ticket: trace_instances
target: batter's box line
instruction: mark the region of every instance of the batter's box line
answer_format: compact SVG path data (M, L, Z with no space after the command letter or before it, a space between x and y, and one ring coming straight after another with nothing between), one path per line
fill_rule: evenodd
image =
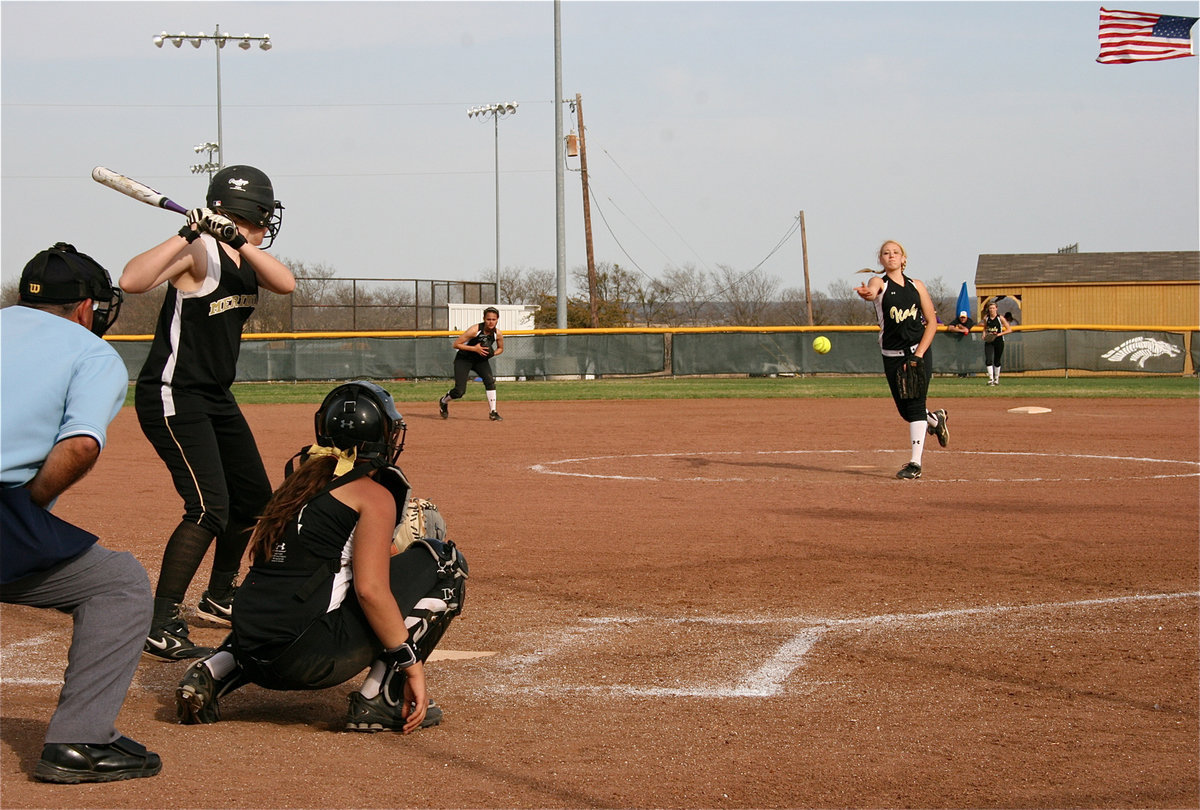
M1194 598L1200 597L1200 592L1141 594L1061 602L1047 602L1024 605L997 605L939 610L920 613L899 613L850 618L689 616L685 617L615 616L584 619L579 625L569 626L549 637L536 651L507 657L501 666L519 681L521 670L589 641L593 633L611 630L610 625L656 624L705 624L722 627L800 625L799 629L759 666L749 671L734 684L713 684L690 686L652 686L577 684L526 686L514 683L511 688L515 691L544 694L550 692L600 693L630 697L739 698L770 698L781 693L787 680L805 663L805 658L814 645L829 632L842 628L916 625L963 618L1044 612Z

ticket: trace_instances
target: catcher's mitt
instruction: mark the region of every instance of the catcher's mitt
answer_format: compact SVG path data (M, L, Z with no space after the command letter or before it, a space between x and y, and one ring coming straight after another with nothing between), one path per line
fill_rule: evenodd
M920 399L925 395L927 383L923 358L913 355L905 358L905 362L896 370L896 379L898 392L900 399Z
M427 535L426 518L426 511L430 510L434 512L438 511L436 506L432 501L425 499L411 498L408 502L401 518L394 532L393 539L394 553L400 553L415 541L433 535Z

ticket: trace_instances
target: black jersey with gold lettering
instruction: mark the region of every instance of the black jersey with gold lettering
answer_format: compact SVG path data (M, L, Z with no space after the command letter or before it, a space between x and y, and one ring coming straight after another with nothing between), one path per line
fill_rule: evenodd
M881 330L879 338L882 349L892 351L909 349L919 343L923 335L925 327L921 311L920 295L913 281L902 274L903 284L898 284L885 277L883 291L875 299L876 312Z
M230 389L236 375L243 326L257 305L258 287L256 274L246 263L236 264L216 240L206 234L201 237L207 249L207 272L201 287L196 291L182 292L169 284L160 312L152 345L138 378L136 397L139 410L160 410L165 417L196 407L236 405Z

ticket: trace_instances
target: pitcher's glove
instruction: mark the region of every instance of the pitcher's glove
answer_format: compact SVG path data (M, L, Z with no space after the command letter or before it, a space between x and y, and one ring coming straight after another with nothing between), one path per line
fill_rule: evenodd
M923 358L915 355L905 357L903 364L896 370L896 378L898 394L901 399L919 399L925 396L927 383Z
M988 331L984 333L983 339L985 343L990 343L996 340L999 333L995 332Z

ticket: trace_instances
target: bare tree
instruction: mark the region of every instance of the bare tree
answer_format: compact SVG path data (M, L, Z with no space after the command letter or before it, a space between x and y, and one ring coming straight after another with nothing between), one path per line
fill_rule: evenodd
M932 279L923 280L934 305L935 311L943 323L948 323L957 319L957 314L954 310L957 302L957 292L949 288L940 275L939 276Z
M686 264L681 267L669 267L664 271L662 280L664 285L670 290L674 309L668 325L677 326L699 325L705 322L705 313L712 310L710 303L713 287L712 278L706 271L698 269L693 264Z
M725 320L726 325L745 326L758 326L764 324L779 285L778 277L765 275L757 269L741 273L726 265L718 265L721 292L717 297L724 299L728 305Z
M631 316L635 316L639 324L649 327L664 323L670 318L673 311L671 304L671 291L664 283L656 279L639 280L629 305Z
M544 297L555 297L557 293L557 280L555 272L547 269L529 268L508 268L501 273L502 303L511 304L525 304L536 303Z
M838 280L830 284L825 293L815 292L813 296L814 319L816 323L830 325L865 325L877 323L875 312L871 304L862 300L854 290L857 285L847 280Z
M808 304L804 289L788 287L780 295L778 304L774 311L776 316L775 321L781 325L796 326L804 326L808 324L807 308ZM813 302L814 322L819 324L823 322L818 318L818 309L815 296Z
M265 311L260 322L264 327L269 325L284 326L280 329L258 328L253 319L246 325L249 331L333 330L352 328L354 297L353 280L334 278L334 269L322 263L313 264L287 259L280 259L296 276L296 289L288 296L279 296L260 290L260 305ZM281 315L280 308L287 308L288 312L286 318Z

